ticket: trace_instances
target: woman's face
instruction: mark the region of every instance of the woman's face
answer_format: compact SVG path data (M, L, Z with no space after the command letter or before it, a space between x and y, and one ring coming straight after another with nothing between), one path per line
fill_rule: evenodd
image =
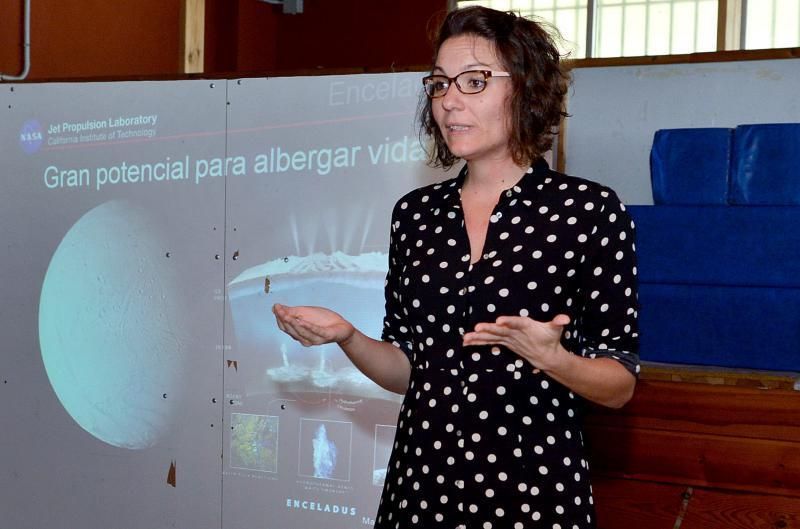
M511 156L508 147L510 132L510 118L509 101L512 91L511 79L507 77L491 77L483 91L476 94L462 94L452 82L445 96L432 99L433 116L448 147L454 155L468 161L491 160L503 160ZM462 72L470 70L483 70L504 71L503 67L496 53L493 43L485 38L472 35L461 35L447 39L439 49L433 73L454 77Z

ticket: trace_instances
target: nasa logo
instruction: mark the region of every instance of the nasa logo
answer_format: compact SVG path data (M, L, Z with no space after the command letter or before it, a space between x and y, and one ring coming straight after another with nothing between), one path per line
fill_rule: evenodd
M20 130L19 139L22 150L27 154L32 154L38 151L43 141L43 135L40 123L36 119L32 119L25 122Z

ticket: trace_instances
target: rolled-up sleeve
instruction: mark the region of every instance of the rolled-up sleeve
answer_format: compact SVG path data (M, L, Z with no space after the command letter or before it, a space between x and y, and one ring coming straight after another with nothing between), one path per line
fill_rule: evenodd
M599 210L590 249L584 269L584 282L585 288L581 316L580 355L587 357L609 357L619 362L637 378L640 370L639 351L637 272L637 264L635 252L635 225L614 192L607 188L602 191L602 206Z
M413 349L411 332L407 320L407 310L403 305L401 284L403 272L402 234L404 227L402 220L403 212L407 206L402 198L395 206L392 214L388 260L388 270L385 282L385 312L381 339L399 347L411 359Z

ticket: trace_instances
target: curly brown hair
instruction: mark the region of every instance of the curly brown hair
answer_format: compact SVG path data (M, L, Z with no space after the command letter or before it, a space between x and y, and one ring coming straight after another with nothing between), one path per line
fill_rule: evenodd
M553 36L539 23L510 12L504 12L478 6L472 6L452 11L445 17L434 39L434 65L441 45L449 38L466 34L485 38L492 42L498 57L506 70L510 73L513 88L510 100L511 126L509 149L515 164L528 165L550 149L561 118L567 116L564 110L564 99L570 80L568 69L564 66ZM449 150L433 117L432 100L423 94L418 111L420 135L430 137L433 141L429 155L429 164L450 169L459 159ZM552 35L558 35L557 30L551 27Z

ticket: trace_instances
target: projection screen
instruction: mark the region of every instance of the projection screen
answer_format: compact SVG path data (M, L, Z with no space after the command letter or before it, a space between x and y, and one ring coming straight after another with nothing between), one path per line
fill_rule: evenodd
M335 346L304 348L279 333L270 312L273 303L326 305L344 314L370 335L380 335L390 211L396 199L412 188L450 176L427 167L413 121L420 94L419 73L199 81L3 85L0 89L2 165L0 223L3 256L2 332L0 450L12 456L0 471L0 519L10 527L29 528L352 528L372 525L393 435L400 396L383 391L355 370Z

